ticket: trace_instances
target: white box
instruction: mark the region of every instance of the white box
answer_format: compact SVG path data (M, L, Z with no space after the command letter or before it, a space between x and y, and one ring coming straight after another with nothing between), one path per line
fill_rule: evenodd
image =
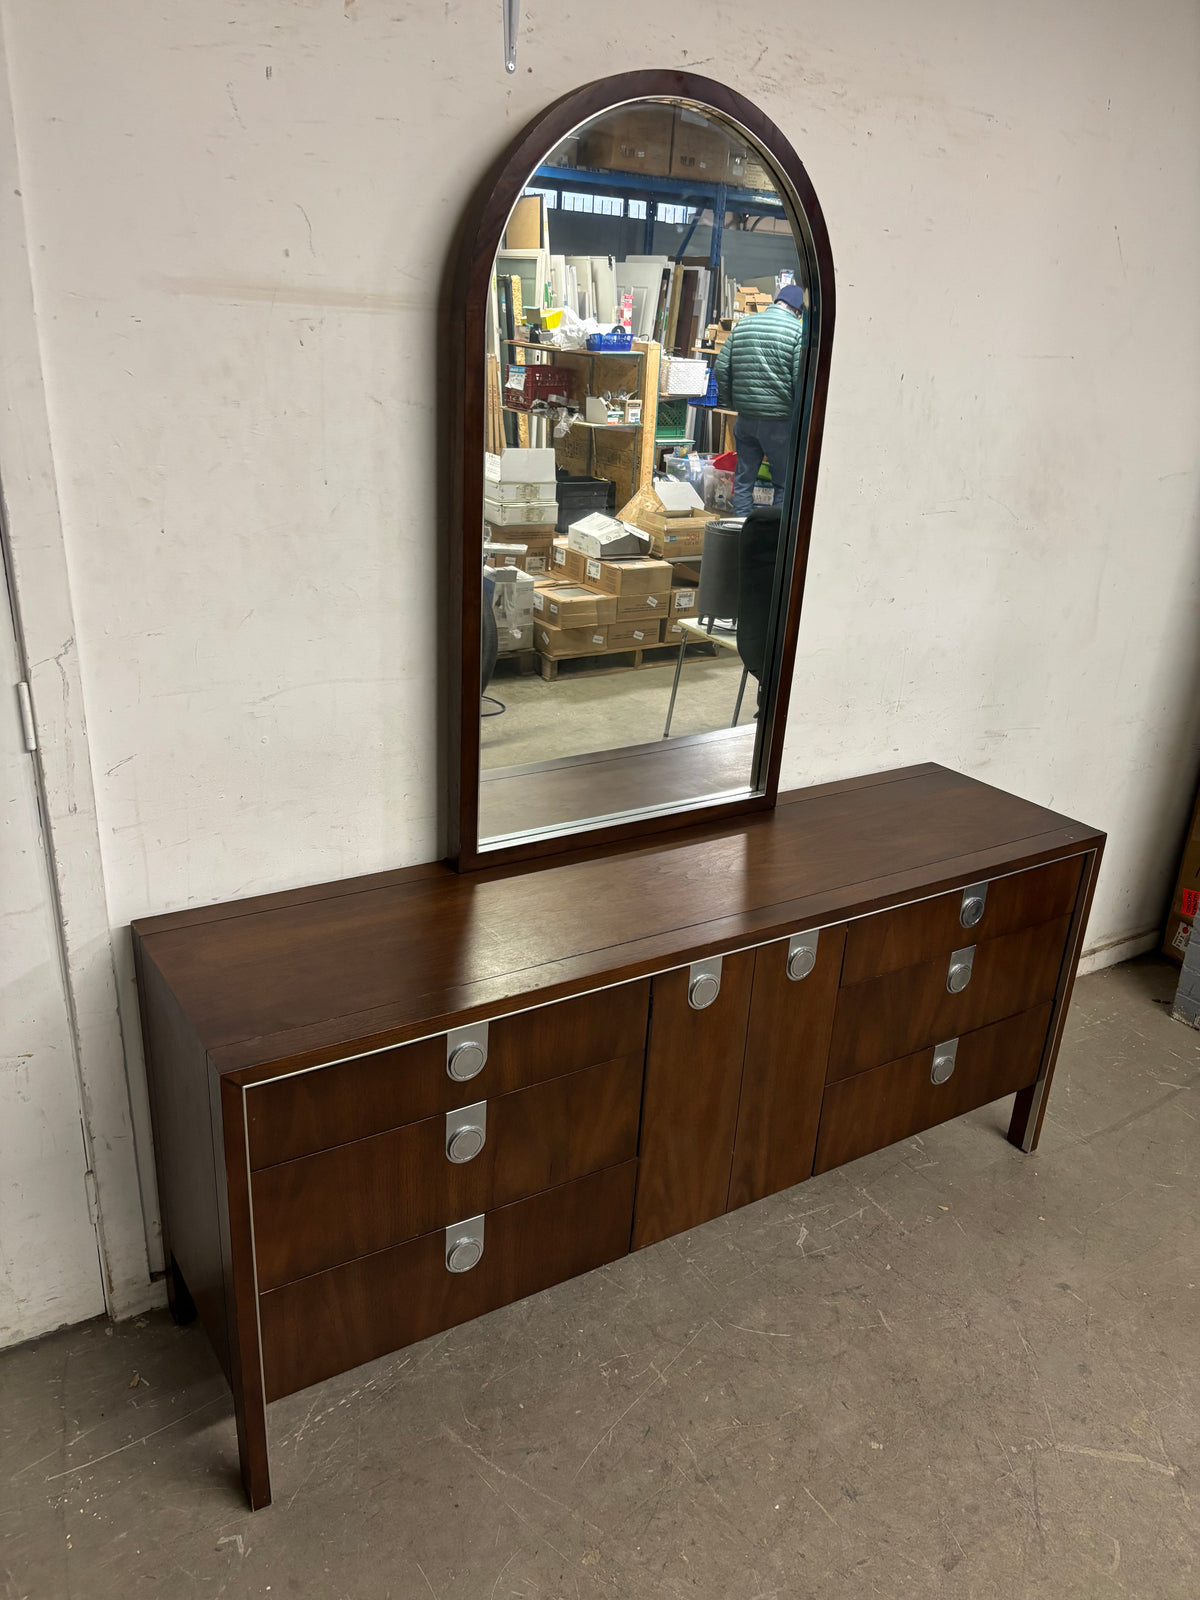
M708 392L710 370L707 362L699 359L664 357L662 363L662 375L660 385L660 392L667 395L685 397L704 397Z
M570 525L567 534L568 546L589 558L602 559L645 556L649 553L650 539L648 535L629 525L600 512L594 512Z
M500 456L485 451L485 482L492 484L517 483L554 483L556 479L556 462L554 448L528 448L510 447Z
M495 525L504 527L513 526L544 526L552 528L558 519L558 501L552 498L545 501L517 501L505 503L485 497L484 506L485 519Z
M515 567L489 568L493 583L493 609L499 630L521 628L532 624L534 617L535 580L531 575Z
M545 502L556 499L556 481L544 482L501 482L497 483L488 481L486 487L488 497L503 504L529 502Z

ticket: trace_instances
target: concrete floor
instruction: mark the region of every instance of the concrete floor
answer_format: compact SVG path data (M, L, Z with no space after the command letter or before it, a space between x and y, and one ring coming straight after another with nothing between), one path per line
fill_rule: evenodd
M504 714L481 719L481 763L484 768L514 765L654 742L662 738L677 656L658 665L605 673L570 676L569 661L561 677L549 683L536 674L516 676L503 669L487 690L507 707ZM672 726L672 736L705 733L731 725L742 668L739 657L723 650L715 659L690 654L682 672ZM749 678L738 724L745 725L754 721L757 684Z
M1040 1153L1025 1159L1002 1140L1008 1107L990 1108L271 1407L275 1506L249 1516L234 1483L234 1434L228 1395L203 1336L156 1316L116 1328L94 1322L0 1356L0 1587L5 1600L160 1600L160 1596L310 1596L325 1600L658 1600L838 1600L870 1596L1172 1599L1200 1594L1200 1038L1167 1015L1176 970L1151 958L1080 981Z

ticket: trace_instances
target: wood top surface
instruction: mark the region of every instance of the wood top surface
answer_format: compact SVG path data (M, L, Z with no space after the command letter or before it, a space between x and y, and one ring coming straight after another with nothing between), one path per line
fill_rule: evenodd
M827 921L835 921L1102 842L1096 830L936 765L925 765L783 794L776 810L620 845L595 846L546 863L525 863L461 874L440 863L134 922L135 935L176 996L200 1041L222 1073L280 1062L307 1064L440 1031L448 1026L560 998L601 983L623 981Z

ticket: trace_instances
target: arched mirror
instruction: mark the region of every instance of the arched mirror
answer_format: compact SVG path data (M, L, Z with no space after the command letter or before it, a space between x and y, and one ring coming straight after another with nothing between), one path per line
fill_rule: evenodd
M812 512L833 322L832 262L821 213L801 163L780 131L742 96L687 73L647 72L599 82L564 98L527 128L488 179L462 233L456 289L454 577L460 734L453 800L458 832L451 849L463 867L529 856L774 804Z

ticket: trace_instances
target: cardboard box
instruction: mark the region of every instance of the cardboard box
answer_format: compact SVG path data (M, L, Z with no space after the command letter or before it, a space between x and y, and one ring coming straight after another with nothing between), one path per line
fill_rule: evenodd
M661 643L661 620L652 621L641 620L614 624L608 628L608 650L644 648Z
M670 176L675 114L673 108L665 105L642 104L618 108L583 130L579 143L579 162L582 167Z
M518 527L541 529L543 533L554 528L558 514L557 500L553 497L545 501L527 501L501 502L484 495L484 515L487 522L504 530L506 536Z
M669 594L671 586L671 569L668 563L650 558L617 561L587 560L584 582L589 586L595 586L603 592L623 597L653 594L664 598Z
M555 539L552 544L551 563L551 574L557 578L575 583L583 583L586 577L588 558L578 551L570 548L565 538Z
M681 586L673 587L668 598L668 614L672 616L687 615L694 615L696 611L697 588Z
M601 512L593 512L570 525L567 532L568 547L594 559L608 559L649 554L650 537L641 530Z
M657 530L651 532L651 548L654 555L662 557L693 557L702 555L706 527L713 518L713 513L706 513L696 518L677 520L667 524L661 531Z
M690 483L666 478L660 478L639 490L620 512L621 519L640 527L646 526L641 518L673 519L689 516L704 509L703 499Z
M1198 795L1182 857L1169 912L1162 948L1164 954L1180 964L1183 960L1192 927L1200 911L1200 795Z
M530 448L508 447L501 456L485 451L485 485L492 483L549 483L552 487L556 480L555 452L553 448Z
M773 304L772 296L760 290L748 286L738 288L735 298L735 310L742 314L749 314L764 310Z
M502 656L533 649L533 637L534 623L530 621L517 627L498 623L497 632L497 655Z
M607 648L608 629L604 627L593 628L563 629L536 622L533 631L534 645L540 652L553 659L593 655L603 653Z
M670 172L673 177L699 178L707 182L727 182L732 139L724 127L702 113L683 108L679 112L673 134Z
M492 568L513 567L536 576L544 575L550 570L552 542L549 538L543 538L544 530L539 530L536 534L511 541L512 549L503 549L487 553L487 565ZM502 545L510 543L510 530L489 530L489 539ZM524 551L519 550L520 545L525 545Z
M681 641L690 636L680 625L680 618L668 615L663 621L661 627L662 639L664 643L678 646Z
M669 596L661 593L621 596L615 597L615 621L622 623L659 620L669 612Z
M564 629L604 627L616 621L618 602L615 597L603 595L577 584L551 583L542 585L533 593L533 609L535 618L543 623Z
M515 567L496 568L493 573L493 607L498 630L525 628L532 626L534 619L535 579L527 573Z

